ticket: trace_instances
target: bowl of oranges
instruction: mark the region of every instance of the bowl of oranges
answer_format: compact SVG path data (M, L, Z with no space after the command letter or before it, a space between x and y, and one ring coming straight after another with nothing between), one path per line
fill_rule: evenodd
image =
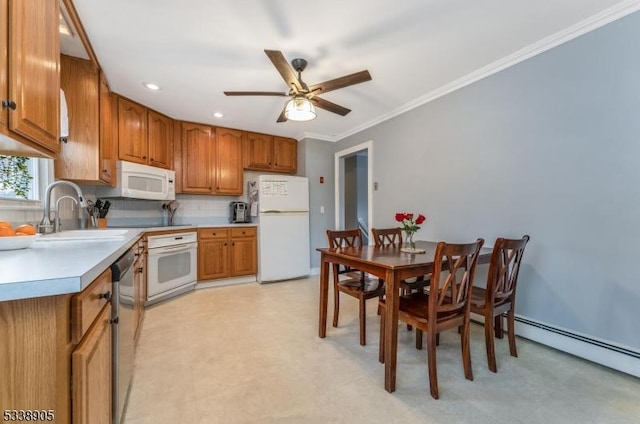
M23 249L28 247L41 235L36 233L36 229L33 225L27 224L19 225L14 228L12 226L8 221L0 221L0 250L10 250Z

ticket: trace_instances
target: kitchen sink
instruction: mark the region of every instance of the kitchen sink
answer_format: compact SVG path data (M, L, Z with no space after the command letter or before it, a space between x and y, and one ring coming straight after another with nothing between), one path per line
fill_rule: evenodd
M96 240L119 239L125 239L129 230L119 229L87 229L85 230L72 230L44 235L36 240L40 242L62 241L85 240Z

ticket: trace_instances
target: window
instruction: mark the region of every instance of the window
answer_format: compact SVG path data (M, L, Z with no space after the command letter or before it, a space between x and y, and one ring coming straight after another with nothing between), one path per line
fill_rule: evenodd
M13 156L0 155L0 201L5 200L31 200L36 201L41 198L41 193L48 183L52 176L50 176L51 160Z

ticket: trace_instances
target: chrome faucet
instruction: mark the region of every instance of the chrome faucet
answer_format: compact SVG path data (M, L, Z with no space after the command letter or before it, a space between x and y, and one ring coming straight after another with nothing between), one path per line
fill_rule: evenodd
M54 188L59 185L68 185L76 191L79 205L86 211L88 206L86 202L79 186L72 182L61 180L50 183L46 190L43 217L38 227L38 232L46 234L47 233L55 232L58 228L52 224L50 219L51 209L51 193Z
M60 202L64 199L69 199L74 203L77 205L78 203L74 197L70 196L63 196L59 198L58 198L56 202L56 206L54 222L54 228L53 232L59 232L61 227L60 208Z

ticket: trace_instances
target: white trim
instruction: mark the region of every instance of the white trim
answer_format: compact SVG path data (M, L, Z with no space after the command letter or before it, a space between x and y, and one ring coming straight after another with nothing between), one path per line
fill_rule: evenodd
M338 229L340 225L340 212L341 208L340 197L340 190L342 183L340 176L340 160L347 156L360 151L367 150L367 159L368 182L367 186L368 196L368 223L369 229L374 228L373 197L373 165L374 161L373 146L373 141L370 140L365 142L340 151L335 153L334 157L335 187L334 185L335 199L335 208L334 212L335 222L335 228ZM374 239L370 233L367 237L370 241Z
M308 133L304 133L304 138L311 138L335 142L407 112L496 73L599 28L614 21L640 10L640 0L626 0L617 4L556 33L542 39L458 79L410 101L390 112L344 132L338 135L330 136Z
M640 360L631 356L618 351L550 331L544 329L524 322L516 321L515 331L518 336L523 337L568 353L636 377L640 377ZM634 349L617 344L613 342L601 340L593 337L579 334L569 330L566 330L534 320L522 317L524 319L534 322L538 322L544 326L556 328L561 331L574 334L582 338L593 340L600 343L616 347L640 354Z
M198 281L195 287L196 290L209 288L226 286L240 284L253 283L257 283L257 279L256 275L248 275L250 276L234 277L217 280L208 280Z

